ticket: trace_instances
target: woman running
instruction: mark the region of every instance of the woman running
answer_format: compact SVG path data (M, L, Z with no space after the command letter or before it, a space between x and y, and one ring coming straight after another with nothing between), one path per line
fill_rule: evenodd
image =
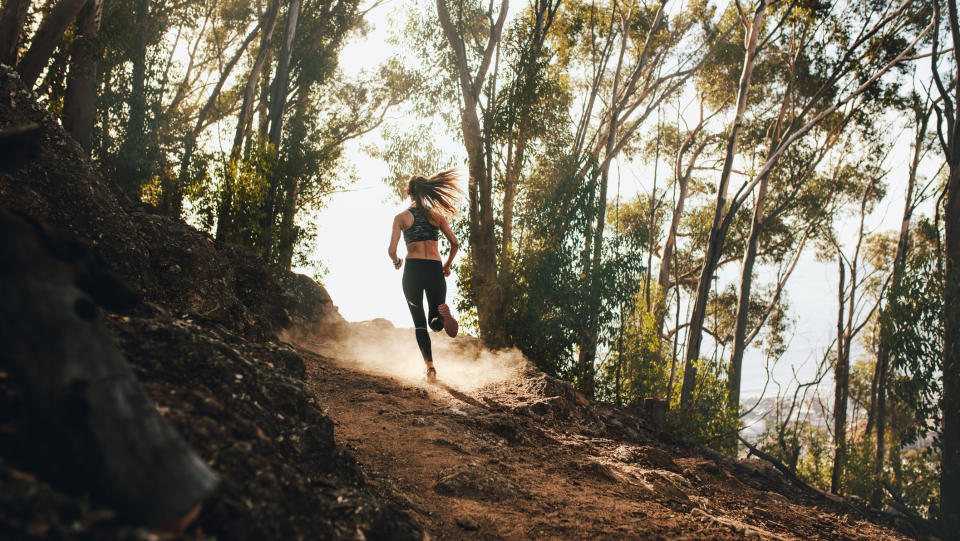
M436 382L436 372L432 358L431 343L427 327L436 331L444 330L451 337L456 337L459 323L453 318L445 301L446 289L445 276L449 276L451 264L458 250L459 244L444 216L452 216L456 211L454 204L461 192L456 183L460 179L456 170L450 169L436 174L429 178L414 176L409 180L407 192L413 204L394 218L388 253L396 269L400 269L402 262L397 255L397 246L402 232L407 248L406 261L402 281L403 291L415 325L416 339L426 365L425 379L430 382ZM450 252L445 262L441 263L438 240L438 231L442 231L450 246ZM429 311L425 317L423 307L424 292L426 295Z

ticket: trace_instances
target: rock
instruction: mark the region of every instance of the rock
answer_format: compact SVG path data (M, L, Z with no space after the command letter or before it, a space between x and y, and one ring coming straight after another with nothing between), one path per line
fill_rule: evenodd
M519 443L523 441L523 431L516 417L512 415L501 413L495 413L479 417L475 421L477 427L502 437L511 443Z
M475 531L480 529L479 525L476 520L468 516L461 516L456 518L456 524L461 528L467 531Z
M434 486L434 490L441 494L470 499L493 501L521 496L526 493L517 485L496 471L472 463L467 465L443 469L438 474L438 479Z

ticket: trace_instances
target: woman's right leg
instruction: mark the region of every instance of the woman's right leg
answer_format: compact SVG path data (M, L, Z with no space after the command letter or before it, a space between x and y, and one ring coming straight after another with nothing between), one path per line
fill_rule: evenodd
M431 342L427 328L427 322L423 307L424 287L424 274L420 264L415 260L406 260L402 281L403 292L415 325L416 339L424 360L428 367L433 367Z

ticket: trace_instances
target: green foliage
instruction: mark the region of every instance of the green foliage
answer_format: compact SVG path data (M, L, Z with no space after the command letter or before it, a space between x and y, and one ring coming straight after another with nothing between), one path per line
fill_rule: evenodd
M943 308L942 277L935 254L916 250L907 262L907 267L901 282L889 290L886 307L881 314L882 336L890 348L891 366L891 394L914 413L912 423L902 436L904 444L910 444L932 433L934 446L939 445L938 437L941 421L939 406L942 392L941 375L943 343Z
M525 232L514 268L509 311L505 316L512 341L530 360L547 373L562 377L571 375L573 349L586 319L586 304L601 301L589 295L581 267L583 256L582 237L599 210L587 187L576 174L582 163L568 158L534 174L530 184L530 204L519 218Z
M661 338L655 316L647 310L642 295L638 292L623 314L624 321L613 325L608 332L609 351L608 358L601 366L598 381L598 397L618 404L631 403L638 403L640 399L647 397L666 397L669 385L669 362L661 352Z
M733 410L729 407L727 391L727 378L725 365L705 359L699 359L694 364L697 372L697 380L690 408L686 410L669 410L668 421L676 432L699 442L711 448L729 454L734 454L735 450L730 436L739 429L739 412ZM670 396L679 397L682 383L682 373L676 379L674 389Z

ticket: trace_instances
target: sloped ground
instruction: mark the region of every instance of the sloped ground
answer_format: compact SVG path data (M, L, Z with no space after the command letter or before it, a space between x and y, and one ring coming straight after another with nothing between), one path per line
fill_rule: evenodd
M491 355L472 340L432 335L440 382L432 386L416 378L421 367L411 330L396 330L377 322L347 326L335 335L295 337L306 364L308 385L334 421L337 438L360 462L363 472L380 497L412 515L419 526L436 538L579 539L902 539L904 534L870 522L865 515L845 513L833 503L802 495L766 463L754 459L737 461L695 446L677 443L651 429L641 416L605 405L589 403L568 385L533 370L514 354Z

